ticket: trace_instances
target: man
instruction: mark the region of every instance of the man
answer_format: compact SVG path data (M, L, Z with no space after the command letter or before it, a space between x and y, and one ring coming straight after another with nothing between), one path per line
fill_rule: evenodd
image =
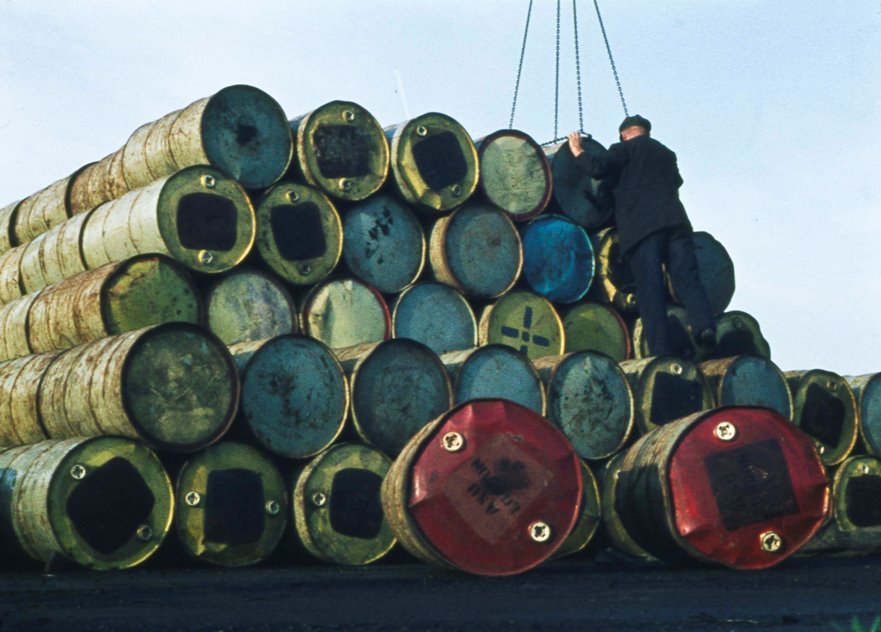
M692 237L692 228L677 192L683 181L679 172L675 153L650 136L651 123L640 115L626 117L619 128L621 142L611 145L605 155L593 156L584 152L579 132L571 132L568 137L570 149L577 162L595 178L607 178L612 186L619 243L622 254L630 266L634 277L636 299L651 355L679 355L671 346L667 329L665 280L662 266L666 264L674 290L686 309L691 330L699 345L709 350L715 347L715 323L706 293L700 282Z

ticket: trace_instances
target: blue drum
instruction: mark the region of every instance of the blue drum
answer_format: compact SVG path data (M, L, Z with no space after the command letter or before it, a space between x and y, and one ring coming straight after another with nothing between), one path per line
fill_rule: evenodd
M553 302L570 303L580 300L587 292L593 280L595 267L594 253L588 236L583 227L560 215L547 214L538 217L523 228L522 239L524 256L523 277L533 291Z

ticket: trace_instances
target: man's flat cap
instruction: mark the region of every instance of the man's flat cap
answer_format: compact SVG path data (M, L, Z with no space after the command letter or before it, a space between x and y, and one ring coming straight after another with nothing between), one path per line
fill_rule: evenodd
M651 132L651 125L650 121L637 114L625 118L619 127L619 132L633 126L640 126L645 128L646 132Z

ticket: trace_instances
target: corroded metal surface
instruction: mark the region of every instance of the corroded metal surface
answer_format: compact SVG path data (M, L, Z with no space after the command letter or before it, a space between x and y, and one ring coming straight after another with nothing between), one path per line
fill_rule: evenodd
M259 445L273 453L289 458L296 459L311 457L330 446L342 432L349 406L349 390L343 369L329 348L318 340L294 335L283 335L272 338L233 345L230 350L235 360L242 383L240 415L250 434Z
M203 166L193 166L181 170L141 189L137 189L98 207L89 215L82 233L81 248L87 267L91 269L109 262L123 260L140 253L155 252L168 255L192 270L205 273L221 273L239 264L250 253L255 237L255 219L253 207L246 193L240 184L216 169Z
M62 352L46 370L39 391L39 413L48 435L53 438L110 434L139 438L158 449L183 452L196 450L217 440L230 426L239 401L239 381L232 358L220 340L198 327L184 323L169 323L103 339Z
M257 228L256 248L264 262L283 279L296 285L309 285L319 282L330 274L340 260L343 246L343 231L341 219L335 206L328 197L313 187L289 182L282 182L265 192L256 205Z
M397 455L409 439L427 423L448 409L453 404L453 394L449 375L437 355L424 345L412 340L400 338L338 350L337 355L349 378L351 393L351 417L356 431L363 440L393 457Z
M440 357L453 380L454 401L457 405L473 399L485 398L506 399L528 408L541 415L545 415L547 398L544 385L534 365L525 354L506 345L493 344L477 348L450 352Z
M343 219L343 231L345 236L342 255L350 272L384 294L400 292L417 280L422 272L426 257L426 240L421 224L409 207L388 194L380 194L349 208Z
M1 504L18 508L9 514L3 513L4 531L14 534L19 548L34 560L49 564L56 557L65 558L91 569L102 570L130 568L146 560L157 550L170 529L174 502L169 478L155 454L138 442L118 437L100 437L47 441L0 453L0 467L6 474L0 487Z
M547 386L548 400L547 417L566 435L581 458L591 460L598 460L610 457L622 448L629 438L635 424L635 406L634 397L625 374L613 359L599 352L581 351L558 356L546 356L535 361L536 368Z
M389 339L391 328L389 311L384 299L375 289L355 279L347 278L340 278L325 281L312 288L305 298L300 313L301 331L306 334L323 342L334 349Z
M859 413L858 415L860 436L864 445L869 453L876 456L881 455L881 373L875 373L859 376L845 378L854 393L858 406Z
M734 265L727 251L722 244L706 231L694 231L693 236L694 248L697 261L700 281L706 292L710 308L714 315L721 315L729 304L735 291L735 282ZM670 294L675 301L679 301L675 288L668 276L667 282Z
M159 254L147 254L133 257L122 262L111 263L77 275L42 290L37 294L27 314L27 338L31 352L36 353L66 349L102 338L171 321L197 323L201 320L202 304L195 285L187 270L173 260Z
M480 173L479 188L486 200L507 213L515 221L526 221L541 213L547 206L551 198L553 186L549 163L540 145L528 135L518 130L503 129L495 132L475 142L478 152Z
M565 338L562 322L555 308L547 299L526 291L512 291L484 310L479 321L479 336L481 345L497 343L505 344L524 353L532 360L549 355L558 355L562 353L565 343Z
M512 575L526 571L552 556L568 537L578 517L583 494L581 464L565 437L541 416L521 406L504 400L477 400L456 407L429 424L414 436L394 463L382 486L382 499L385 515L402 545L421 560L481 575Z
M50 353L26 356L13 360L0 363L0 446L15 446L35 443L49 438L41 422L38 405L37 393L47 369L58 354Z
M13 216L13 234L14 244L24 244L66 220L71 216L70 195L72 184L77 175L82 171L83 167L67 177L57 181L21 201Z
M254 268L238 268L224 275L207 291L205 300L208 328L227 345L248 341L261 340L284 334L297 333L296 306L288 290L277 276Z
M613 548L636 558L647 560L654 559L646 550L636 543L623 524L617 508L617 484L625 454L621 451L607 461L602 471L601 490L601 503L602 521L604 528L604 534Z
M349 565L365 565L381 559L392 549L396 541L381 506L380 487L391 465L391 460L379 450L357 443L337 444L314 458L295 479L292 488L292 507L296 535L299 541L310 554L326 562Z
M0 307L0 361L10 360L28 355L32 353L39 353L29 343L29 315L32 306L39 296L39 292L18 299Z
M671 349L675 349L675 355L691 361L701 361L706 353L697 344L691 333L687 314L684 308L668 303L666 310L667 339ZM633 345L635 358L646 358L652 355L648 347L648 340L646 336L642 319L637 317L632 329Z
M642 547L661 559L673 562L696 560L741 569L760 569L774 566L801 548L814 535L825 520L829 507L829 491L825 469L811 439L778 414L766 408L726 407L681 418L641 438L624 453L616 483L616 508L629 535Z
M634 394L636 409L636 421L641 434L645 434L657 427L699 411L712 409L714 403L713 396L703 376L695 363L681 358L670 356L661 356L621 362L620 366L626 374Z
M81 241L90 213L76 216L63 222L16 249L23 249L20 267L22 289L24 293L31 293L80 273L88 269L81 250Z
M182 467L175 480L175 490L178 501L174 517L174 529L185 550L197 560L227 567L239 567L257 563L268 557L280 543L286 526L289 512L285 480L269 457L255 447L242 443L226 441L210 447L192 456Z
M296 159L296 171L309 184L336 198L355 201L364 199L377 192L385 182L388 174L390 156L388 142L378 121L363 107L355 103L344 101L331 101L303 116L289 122L295 139Z
M600 492L596 479L589 467L582 460L581 471L583 486L583 492L579 514L575 525L570 534L554 555L557 558L575 554L583 551L593 539L601 523L602 511Z
M848 457L854 448L858 437L858 412L856 399L852 390L844 378L833 371L815 369L808 371L789 371L783 372L793 396L794 406L793 422L815 440L824 462L828 466L836 465Z
M583 227L560 215L547 214L537 218L522 228L523 262L523 278L532 291L556 303L572 303L581 299L587 292L594 278L595 260L592 245Z
M446 212L458 206L468 199L476 190L479 178L479 162L476 149L468 133L458 122L446 115L438 113L428 113L403 123L385 129L386 136L390 139L390 164L396 187L405 200L427 213L434 215Z
M469 297L487 299L499 297L512 288L519 277L523 266L523 251L519 233L510 218L500 210L482 203L469 203L448 216L437 220L430 234L429 254L432 271L436 279L457 289Z
M477 321L472 308L466 298L458 291L444 284L432 282L422 282L411 286L402 292L395 301L392 312L393 337L413 339L427 346L438 355L454 350L470 348L477 345Z
M632 347L630 333L624 320L615 308L608 305L586 301L570 307L563 317L563 324L565 335L565 352L588 351L597 351L605 354L619 362L632 357Z
M16 214L18 207L22 201L20 200L7 205L0 209L0 255L18 244L13 231L16 219Z
M610 304L623 313L635 313L638 308L633 277L629 265L622 257L618 242L617 231L613 228L607 228L592 236L596 258L595 280L592 286L591 296L601 302Z
M736 356L734 357L707 361L700 363L699 368L706 379L713 394L717 406L741 405L746 406L763 406L774 410L788 420L793 419L793 398L782 371L768 359L757 356Z
M717 337L717 348L714 354L720 357L726 357L740 355L756 355L770 359L771 355L769 344L762 335L759 325L754 317L742 311L728 311L719 316L716 321Z
M25 252L25 246L18 246L0 254L0 305L6 304L19 298L25 294L21 281L21 262Z
M589 229L597 229L606 224L611 218L612 208L601 189L601 182L590 177L585 170L576 164L568 145L568 140L545 149L551 168L553 179L553 197L556 205L562 213L577 223ZM591 155L599 155L605 153L605 148L597 142L589 138L582 138L582 148Z

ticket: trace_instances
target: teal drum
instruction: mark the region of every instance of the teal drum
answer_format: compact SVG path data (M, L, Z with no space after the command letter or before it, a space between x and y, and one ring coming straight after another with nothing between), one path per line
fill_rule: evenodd
M523 230L521 236L523 247L523 276L528 286L536 293L558 303L572 303L581 299L587 292L593 279L595 264L593 251L590 240L583 227L560 215L543 215L529 223Z
M544 416L546 409L546 397L544 385L538 373L526 354L502 344L493 344L475 349L456 351L444 355L440 358L453 378L455 399L456 404L480 398L503 399L515 402Z
M416 281L423 270L426 256L426 239L420 222L410 208L390 195L380 194L350 208L343 216L343 232L344 236L342 256L350 272L385 294L397 293Z
M876 456L881 455L881 373L853 377L845 378L852 390L857 401L859 413L859 433L868 452Z
M756 355L770 359L771 355L769 344L762 334L759 324L753 316L745 312L739 311L729 311L722 314L716 319L717 341L717 348L714 353L719 357L729 357L739 355Z
M710 307L714 315L718 315L724 312L732 299L735 289L734 265L727 251L721 243L708 233L703 231L695 231L693 235L694 248L699 270L699 279L706 292ZM675 301L679 302L678 297L668 277L668 285Z
M449 409L454 401L449 375L437 355L424 345L415 341L401 338L374 344L362 345L336 352L349 378L351 393L351 417L356 431L360 438L391 457L395 457L411 437L428 423Z
M455 350L471 348L477 345L478 340L477 321L472 308L467 300L460 292L444 284L433 282L423 282L411 286L399 295L393 307L392 316L393 337L413 339L427 346L438 355Z
M250 435L260 446L273 453L287 458L298 459L312 457L332 444L342 431L348 409L348 393L347 382L341 366L330 349L319 341L302 336L284 335L264 340L233 345L230 350L234 357L242 383L242 394L239 423L246 425Z
M350 278L337 278L327 280L313 287L305 297L300 311L301 327L302 332L323 342L334 349L385 340L389 338L391 330L391 320L388 307L382 295L373 287L356 279Z
M535 363L540 375L547 386L548 400L547 418L551 421L565 434L580 457L587 460L596 461L610 457L619 451L629 439L635 424L635 408L634 397L626 376L615 360L601 353L592 351L583 351L559 356L550 356L538 359Z
M788 420L793 419L793 402L792 395L782 371L770 360L757 356L737 356L703 362L699 366L714 396L717 406L759 406L772 409Z
M612 208L601 186L601 181L591 178L584 169L577 165L568 144L568 140L544 149L550 163L553 180L553 200L559 211L580 225L588 229L597 229L607 224L611 218ZM582 139L582 147L587 154L598 156L604 154L606 150L601 144L588 137Z

